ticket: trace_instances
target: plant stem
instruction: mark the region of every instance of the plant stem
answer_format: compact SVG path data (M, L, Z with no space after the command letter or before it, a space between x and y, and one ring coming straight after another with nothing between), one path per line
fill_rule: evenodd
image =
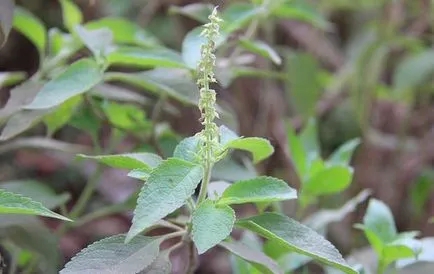
M206 197L207 193L207 187L209 183L211 176L212 164L208 161L207 161L204 166L203 178L199 194L197 202L197 205L200 205L201 201L202 203Z

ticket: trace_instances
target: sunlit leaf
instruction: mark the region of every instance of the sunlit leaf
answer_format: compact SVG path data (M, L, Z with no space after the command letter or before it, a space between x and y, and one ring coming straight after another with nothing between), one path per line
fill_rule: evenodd
M69 0L60 0L61 7L62 9L63 25L68 28L68 30L72 31L73 30L75 25L82 23L83 17L82 13L78 7L73 1Z
M80 154L77 156L81 158L93 159L112 167L118 168L131 169L142 169L150 171L152 169L158 166L162 161L161 157L155 154L151 153L141 152L143 153L131 153L108 155L91 156Z
M47 31L42 21L31 13L23 8L17 7L14 12L13 27L16 29L29 39L35 46L38 50L40 57L43 58L45 54L46 42L46 35Z
M265 159L271 155L274 151L273 147L268 140L262 138L256 137L248 137L242 138L234 139L226 143L224 147L227 148L245 150L251 153L253 157L253 163L257 163Z

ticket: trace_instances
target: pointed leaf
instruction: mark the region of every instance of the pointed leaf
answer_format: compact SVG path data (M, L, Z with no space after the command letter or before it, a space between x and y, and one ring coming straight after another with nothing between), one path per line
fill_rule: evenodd
M25 36L34 44L38 51L41 58L43 58L45 54L46 42L46 35L47 31L42 21L31 13L25 9L20 7L17 7L14 12L13 27L20 32Z
M138 274L171 274L172 272L172 265L170 259L170 252L166 250L163 250L157 257L153 263L144 270Z
M131 239L156 222L182 206L185 202L193 193L202 178L203 171L201 166L176 158L171 158L164 161L155 169L151 173L146 183L142 188L137 202L137 206L134 212L134 216L131 227L126 238L126 242L129 242Z
M147 47L155 47L161 45L157 38L152 35L139 26L134 23L123 18L113 17L105 17L94 21L88 22L85 26L90 29L95 29L106 28L110 29L113 34L113 38L114 42L140 46Z
M34 201L27 197L21 195L6 191L0 188L0 213L15 214L23 214L44 216L48 217L55 218L67 221L71 221L71 220L50 210L46 208L39 202Z
M83 16L80 10L76 4L70 0L60 0L61 8L62 8L63 24L66 27L71 31L73 30L74 26L81 23L83 19Z
M93 159L112 167L126 169L143 169L149 171L154 168L158 166L162 161L161 157L155 154L151 153L147 153L131 153L111 155L106 155L92 156L80 154L77 156L81 158Z
M232 208L226 205L216 205L212 200L206 200L199 205L195 210L192 216L192 238L198 250L199 254L202 254L222 241L230 235L235 221L235 213Z
M279 241L281 245L286 247L288 251L292 251L312 257L328 265L338 268L346 273L357 274L357 272L349 266L347 264L337 249L328 241L320 235L308 227L286 216L274 213L264 213L264 214L243 219L236 222L238 226L251 230L268 239Z
M341 145L336 151L334 151L327 161L329 163L333 164L337 164L348 165L350 161L354 151L358 146L361 142L359 138L355 138L355 139L350 140Z
M159 251L160 240L156 237L150 237L140 236L125 244L125 235L118 235L103 239L90 245L84 249L68 262L59 274L94 274L92 273L105 274L119 273L126 274L135 274L141 271L153 263L157 258Z
M283 271L279 267L276 262L275 262L270 258L260 251L251 248L247 246L240 242L222 242L218 244L231 252L236 255L253 264L257 269L261 271L261 273L283 274Z
M271 177L261 176L250 180L238 181L232 184L227 188L226 188L218 202L218 204L239 204L251 202L270 202L288 200L297 198L297 194L296 190L288 186L288 184L282 180Z
M244 138L240 138L232 140L226 143L225 148L231 148L244 150L248 151L252 154L254 163L257 163L265 159L271 155L274 151L273 147L268 140L262 138L256 137L248 137Z
M394 220L392 213L387 205L383 202L379 200L372 198L369 202L367 210L363 219L364 226L370 230L385 243L391 242L396 238L397 234L396 226Z
M107 55L107 60L110 65L127 65L135 67L142 67L146 68L159 67L174 67L185 68L186 66L182 60L181 56L176 52L172 50L163 48L150 49L146 49L131 47L119 47Z
M32 102L23 108L28 109L47 109L59 105L70 98L85 92L89 90L96 85L102 80L102 74L97 64L92 59L81 59L72 64L63 72L43 86Z
M44 116L43 121L47 127L48 135L51 136L57 130L69 122L69 121L77 109L82 100L81 96L75 96L67 100L60 105L52 112Z
M278 54L273 48L264 42L258 40L254 41L243 38L239 40L240 45L246 49L252 52L267 58L275 63L275 64L280 65L282 61L281 57Z
M41 182L33 180L21 180L19 181L8 181L0 184L0 188L10 192L22 195L28 197L33 200L41 202L45 207L49 209L53 209L58 207L64 204L69 200L70 196L69 193L57 194L45 184Z

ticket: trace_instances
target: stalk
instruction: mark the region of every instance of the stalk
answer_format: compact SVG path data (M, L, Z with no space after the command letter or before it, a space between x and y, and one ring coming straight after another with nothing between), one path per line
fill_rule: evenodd
M199 205L206 197L207 189L211 176L212 168L216 160L216 155L219 148L219 135L218 128L214 120L219 117L216 108L216 91L210 88L210 84L217 82L214 76L213 70L215 65L216 58L214 54L215 44L219 34L219 24L222 20L217 15L217 9L215 8L209 17L210 22L204 25L204 31L200 34L206 38L206 42L201 47L201 58L198 65L197 72L198 78L197 83L200 88L199 110L201 111L201 121L203 128L199 135L202 143L200 154L202 158L203 168L203 178L197 203Z

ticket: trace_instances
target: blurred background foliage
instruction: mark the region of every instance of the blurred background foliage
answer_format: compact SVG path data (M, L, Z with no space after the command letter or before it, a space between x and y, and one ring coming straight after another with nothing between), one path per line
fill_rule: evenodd
M214 170L216 179L229 181L252 177L256 173L273 175L284 179L298 189L302 182L287 138L315 123L314 132L309 135L319 140L304 146L308 154L317 153L319 158L326 159L341 145L352 140L360 142L351 161L354 171L352 183L343 192L317 198L313 204L306 198L306 214L322 207L337 208L364 189L370 189L373 196L390 206L399 231L421 230L423 236L433 236L434 228L428 221L434 214L434 46L434 0L280 0L264 1L220 0L212 1L176 0L76 0L89 29L108 24L98 18L126 18L134 24L113 24L114 41L151 48L156 45L162 45L180 54L184 67L195 68L200 40L196 27L205 22L212 5L219 5L224 21L222 40L217 51L217 91L222 121L243 136L266 136L275 147L275 155L255 168L241 153L224 162ZM194 105L197 89L190 74L169 65L149 70L130 66L122 55L105 75L105 83L92 90L92 101L88 97L69 101L41 122L34 120L23 128L3 129L0 146L0 180L13 191L18 187L10 181L34 180L34 185L50 186L50 208L72 207L94 167L93 162L76 162L74 155L98 144L96 151L112 146L112 152L152 151L167 157L181 138L194 134L200 128L198 111ZM0 50L0 100L3 106L10 100L11 90L24 79L40 71L42 59L37 45L19 31L12 29L7 42ZM89 242L103 235L110 235L128 230L130 215L116 214L76 226L60 239L61 254L68 259ZM86 210L90 212L104 205L124 202L138 185L121 170L103 169L97 189ZM327 229L327 236L345 255L365 245L364 239L353 228L353 224L362 221L365 205ZM16 4L39 18L54 37L56 32L67 32L59 2L55 0L17 0ZM54 259L56 252L40 242L51 241L49 233L38 218L31 219L33 234L24 233L29 226L21 226L24 235L34 235L38 228L38 238L29 239L23 248ZM222 258L218 252L204 255L199 273L223 273ZM90 53L85 49L72 51L66 61L71 62ZM30 255L24 251L13 257L25 266ZM50 50L53 56L68 46L64 39L57 48L52 44ZM0 121L8 127L7 105L0 112ZM3 244L11 250L16 250L12 239ZM50 228L57 227L57 221L43 220ZM294 213L294 206L284 204L288 214ZM11 239L19 234L4 230ZM47 67L47 77L57 72Z

